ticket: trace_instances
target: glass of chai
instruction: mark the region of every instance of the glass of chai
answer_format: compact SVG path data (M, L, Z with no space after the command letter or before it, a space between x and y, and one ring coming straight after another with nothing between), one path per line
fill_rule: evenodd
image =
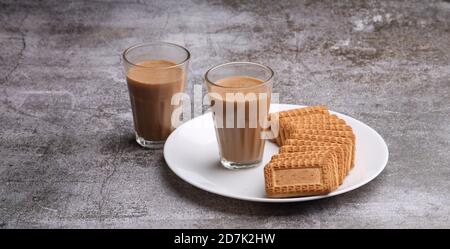
M265 143L265 139L264 132L267 132L268 127L268 114L274 74L272 70L268 67L257 63L247 62L231 62L215 66L208 70L205 75L205 80L211 105L215 127L217 140L219 145L220 161L223 166L230 169L237 169L253 167L259 165L262 159Z
M171 104L172 96L179 92L183 92L186 84L187 69L190 56L189 51L185 48L175 44L163 42L154 42L135 45L127 49L123 53L123 61L129 92L133 116L136 139L137 143L142 146L148 148L162 148L166 139L174 129L171 122L171 117L173 112L178 106Z

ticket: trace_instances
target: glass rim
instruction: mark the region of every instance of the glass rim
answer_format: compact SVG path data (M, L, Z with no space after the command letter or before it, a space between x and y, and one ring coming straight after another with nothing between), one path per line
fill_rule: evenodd
M235 61L233 62L229 62L216 65L212 67L205 73L204 78L206 82L217 87L219 87L225 89L249 89L262 86L262 85L266 85L273 79L274 75L274 71L269 67L259 63L253 62L239 61ZM230 65L234 65L232 64L237 64L252 65L260 67L266 70L270 73L270 76L258 85L246 87L229 87L220 85L215 83L208 78L208 74L214 70L224 66Z
M142 68L153 69L151 68L158 69L168 69L172 68L179 67L187 63L190 59L191 55L188 49L180 45L173 43L169 42L158 41L154 42L148 42L138 43L129 47L122 52L122 57L125 61L133 66ZM177 62L176 64L171 66L157 67L152 67L140 65L132 62L127 58L127 54L132 50L142 47L147 46L151 46L154 45L167 45L176 47L180 48L186 52L186 58L181 61L182 62Z

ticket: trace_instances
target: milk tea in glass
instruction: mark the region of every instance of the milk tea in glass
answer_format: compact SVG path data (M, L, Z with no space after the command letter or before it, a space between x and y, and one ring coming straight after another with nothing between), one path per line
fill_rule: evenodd
M126 77L133 116L135 134L137 143L142 146L148 148L162 148L166 139L174 129L171 121L172 113L178 106L171 104L172 97L177 93L184 91L186 83L187 70L190 54L186 48L175 44L162 42L154 42L135 45L125 50L123 54L123 58Z
M220 159L221 164L227 168L234 169L247 168L257 166L261 162L264 150L265 140L262 134L266 127L272 89L273 72L270 68L257 63L245 62L232 62L219 65L212 68L204 75L212 110L217 140L219 145Z

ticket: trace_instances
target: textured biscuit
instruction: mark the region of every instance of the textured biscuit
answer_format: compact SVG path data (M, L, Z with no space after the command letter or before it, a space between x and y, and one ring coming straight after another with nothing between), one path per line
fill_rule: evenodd
M328 109L326 106L312 106L308 107L300 108L290 110L273 113L269 116L272 121L274 120L278 120L278 122L282 122L281 120L285 118L294 117L298 117L315 114L329 114ZM281 145L280 136L281 128L279 125L279 129L278 136L273 140L279 145Z
M266 191L269 197L287 197L313 195L323 194L332 191L342 184L345 177L354 165L356 137L351 127L342 119L335 115L329 113L325 106L312 106L314 107L301 108L277 113L271 117L274 121L277 117L278 135L275 141L280 147L279 154L272 156L270 163L265 167ZM319 160L324 168L319 166ZM328 173L321 170L326 168Z
M287 117L279 120L279 134L280 138L277 142L278 145L281 146L284 140L288 138L288 135L297 129L309 128L318 129L339 129L344 128L340 125L346 125L346 122L335 115L325 114L313 114L309 115L296 117ZM331 125L338 125L336 127Z
M284 111L278 112L279 116L279 118L292 117L300 116L313 114L324 113L329 113L328 110L329 109L325 106L312 106L308 107L300 108Z
M316 114L311 114L307 115L290 117L285 117L281 120L285 123L313 123L334 124L346 124L345 120L344 120L333 114L329 114L320 113Z
M321 146L330 145L340 145L345 152L344 158L345 158L346 173L348 173L353 166L353 155L354 155L353 151L354 147L352 141L348 138L336 137L321 135L299 134L293 134L291 139L299 141L295 142L296 146L311 145L323 145ZM285 147L283 145L280 149L280 153L282 152L281 148ZM293 142L289 142L291 146Z
M329 143L327 142L314 141L296 140L291 140L287 140L289 145L285 145L280 148L280 154L272 156L272 159L284 158L288 158L297 153L302 153L314 151L328 151L332 152L336 155L338 171L339 179L339 184L342 184L343 181L348 172L349 168L348 154L350 149L346 145Z
M320 146L303 146L299 150L299 152L290 153L286 153L273 155L270 162L289 160L294 160L301 156L314 155L319 155L327 153L331 153L333 158L335 167L333 171L336 176L336 183L338 186L342 184L344 177L341 166L340 168L342 155L337 156L342 151L337 151L330 147Z
M314 124L302 123L304 124L292 123L287 123L283 128L283 135L280 140L282 146L283 144L285 139L286 139L290 138L290 134L297 132L300 130L324 130L345 131L352 131L352 129L350 126L341 124L322 124L318 123Z
M347 138L351 139L352 150L351 151L351 164L353 168L354 164L354 163L356 151L356 137L351 129L342 131L332 130L298 130L294 133L297 134L305 134L312 135L325 136L336 137Z
M335 156L333 153L327 152L323 153L308 153L296 156L291 159L280 159L271 161L264 169L265 183L266 192L269 197L287 197L304 196L326 194L336 189L337 187L337 180Z
M308 150L303 152L289 153L274 155L271 159L270 163L272 163L282 161L301 161L307 158L327 156L330 156L333 162L332 171L333 176L331 184L333 188L337 188L341 183L340 182L339 170L337 158L336 153L331 150L329 150L325 148L321 148L318 150ZM266 166L271 168L270 164Z
M356 138L352 131L344 131L322 130L318 130L307 129L303 130L297 130L296 133L289 135L289 139L309 140L314 141L325 141L335 143L344 144L348 144L350 147L350 152L349 156L350 162L350 169L354 166L355 155L356 151Z

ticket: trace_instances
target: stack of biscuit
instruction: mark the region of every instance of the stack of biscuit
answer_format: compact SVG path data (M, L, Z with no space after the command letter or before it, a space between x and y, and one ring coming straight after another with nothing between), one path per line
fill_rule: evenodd
M324 105L277 112L279 121L279 134L275 141L280 147L279 154L274 155L264 169L266 194L270 197L295 197L327 194L336 189L343 183L345 177L354 166L355 148L355 136L352 129L343 119L331 114Z

